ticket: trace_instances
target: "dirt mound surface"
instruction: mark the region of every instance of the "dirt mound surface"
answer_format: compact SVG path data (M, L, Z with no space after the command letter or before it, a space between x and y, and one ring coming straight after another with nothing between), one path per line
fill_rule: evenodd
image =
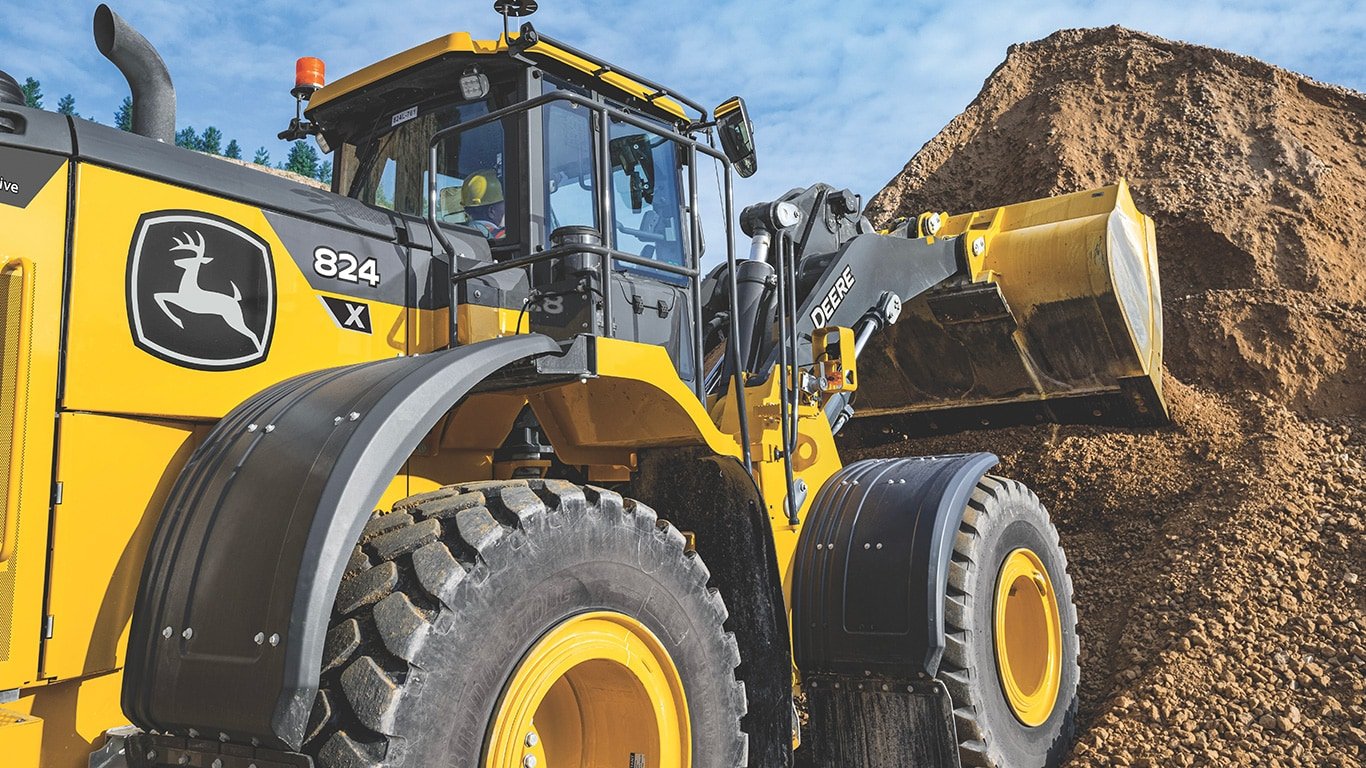
M1366 759L1366 317L1366 272L1358 264L1366 250L1366 97L1230 53L1177 43L1120 28L1061 31L1042 41L1013 47L972 105L923 148L868 208L875 222L929 210L972 210L1095 186L1127 176L1139 206L1157 221L1166 323L1166 388L1173 424L1157 429L1111 429L1083 426L1025 427L910 440L888 423L844 444L846 458L988 450L1002 457L1001 472L1028 482L1051 509L1071 561L1083 639L1080 731L1070 766L1263 765L1360 766Z

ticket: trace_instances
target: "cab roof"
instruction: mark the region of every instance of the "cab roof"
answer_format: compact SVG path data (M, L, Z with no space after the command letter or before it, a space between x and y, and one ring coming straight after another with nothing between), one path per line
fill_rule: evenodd
M377 62L341 78L317 91L309 102L309 111L423 64L452 55L494 56L508 53L508 37L501 37L497 40L476 40L468 32L456 32L432 40ZM655 84L607 64L569 46L538 35L535 43L522 51L523 55L537 62L555 62L583 73L592 78L605 93L613 91L634 99L639 99L682 121L690 121L683 104L702 113L697 119L706 120L705 110Z

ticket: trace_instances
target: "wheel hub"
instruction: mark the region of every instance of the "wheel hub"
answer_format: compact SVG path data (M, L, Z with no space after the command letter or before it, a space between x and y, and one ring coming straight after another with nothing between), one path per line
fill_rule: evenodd
M1038 726L1047 721L1057 703L1061 680L1062 654L1061 622L1056 594L1046 569L1037 554L1028 548L1019 548L1008 554L1001 567L994 603L994 635L998 675L1006 700L1017 719L1027 726Z
M650 768L688 768L691 758L691 733L682 680L669 654L654 634L636 619L616 612L601 611L576 615L555 626L528 652L509 681L490 727L485 768L588 768L592 766L646 766Z

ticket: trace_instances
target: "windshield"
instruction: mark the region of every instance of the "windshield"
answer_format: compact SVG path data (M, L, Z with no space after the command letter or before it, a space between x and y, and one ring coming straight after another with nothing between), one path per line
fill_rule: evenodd
M366 203L414 216L427 215L428 153L432 136L439 130L489 113L489 104L483 101L457 105L450 104L411 108L389 117L387 127L356 146L355 174L347 181L349 196ZM437 169L438 221L471 226L493 241L505 237L504 206L505 160L503 128L500 123L493 123L447 136L438 145Z

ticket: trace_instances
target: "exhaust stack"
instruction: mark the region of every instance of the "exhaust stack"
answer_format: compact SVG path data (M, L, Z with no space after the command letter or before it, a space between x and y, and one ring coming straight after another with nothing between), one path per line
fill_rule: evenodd
M174 143L176 108L175 92L170 75L162 59L150 42L104 3L95 10L93 26L95 41L100 53L110 60L128 80L132 94L133 132L166 143Z

